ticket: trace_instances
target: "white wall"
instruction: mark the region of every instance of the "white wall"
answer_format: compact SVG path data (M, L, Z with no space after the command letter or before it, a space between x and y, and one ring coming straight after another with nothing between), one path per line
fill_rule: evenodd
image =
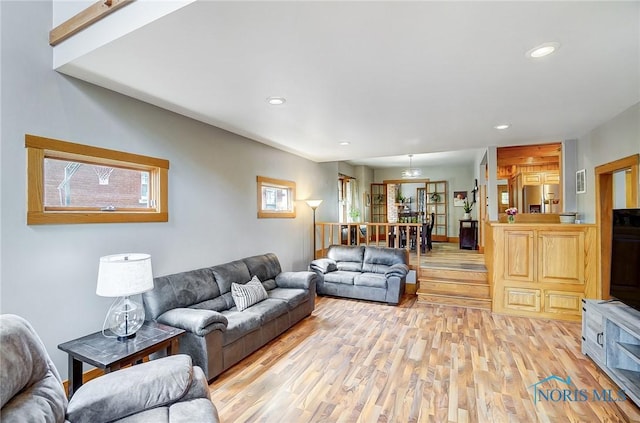
M100 256L122 252L146 252L152 255L154 275L162 275L217 264L255 254L274 252L279 256L284 270L305 270L311 258L311 208L299 201L296 219L257 219L256 176L260 175L296 181L298 199L316 198L326 200L317 211L319 220L336 221L337 163L318 164L118 94L62 75L52 70L52 50L47 42L52 20L51 2L0 2L2 71L1 184L0 249L0 312L19 314L28 319L38 332L63 377L67 375L67 358L56 346L62 342L100 330L110 300L95 295L98 260ZM53 225L27 226L25 204L26 179L24 137L26 133L168 159L170 163L169 178L169 223Z
M448 230L448 237L458 237L459 227L459 219L461 219L464 212L463 207L453 207L453 191L466 191L470 199L472 189L474 185L475 173L475 163L470 163L467 165L435 166L421 168L422 172L422 178L428 179L432 181L444 180L448 182ZM385 180L399 180L402 168L385 168L374 170L374 182L381 183ZM478 202L471 213L473 219L478 217L477 208ZM411 193L405 193L415 198L415 190Z
M595 167L629 156L640 153L640 103L637 103L610 120L602 124L583 136L579 138L577 145L578 159L578 169L586 169L586 193L577 195L577 202L579 217L584 223L595 223L595 176L594 171Z

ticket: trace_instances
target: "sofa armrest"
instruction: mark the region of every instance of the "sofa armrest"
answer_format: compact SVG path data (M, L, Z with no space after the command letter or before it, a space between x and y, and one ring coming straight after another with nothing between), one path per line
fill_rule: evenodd
M88 422L93 423L109 422L120 419L152 408L169 405L179 401L192 390L193 376L193 368L191 358L187 355L175 355L137 365L114 372L108 373L81 386L71 399L67 409L67 420L76 423ZM206 388L199 387L196 391L201 391Z
M293 288L309 290L315 290L317 276L314 272L306 271L300 271L296 272L283 272L277 275L275 279L276 285L281 288Z
M337 264L334 260L327 258L317 259L312 261L309 266L311 270L323 274L325 274L333 271L337 271Z
M158 315L157 321L164 324L186 330L199 336L203 336L216 329L224 331L227 327L228 321L226 317L220 313L215 311L203 309L180 308L176 308L167 311L159 316Z
M402 264L398 263L391 266L387 269L385 273L385 277L390 278L388 277L396 276L400 278L405 278L409 270L409 268L406 264Z

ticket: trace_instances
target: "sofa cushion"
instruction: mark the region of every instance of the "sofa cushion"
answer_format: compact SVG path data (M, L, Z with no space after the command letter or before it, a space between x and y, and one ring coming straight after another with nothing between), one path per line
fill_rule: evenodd
M221 293L219 294L224 294L230 292L232 283L245 283L251 280L252 277L244 261L240 260L236 260L225 264L214 266L210 268Z
M393 264L405 264L405 250L401 249L381 247L376 247L368 246L364 254L364 259L362 268L363 272L380 273L384 274Z
M253 276L257 276L259 280L265 282L274 279L282 270L278 259L276 255L272 253L268 253L266 254L254 256L243 259L252 277Z
M380 288L387 289L387 280L385 274L365 272L358 275L354 279L354 285L360 286L364 286Z
M227 318L228 322L226 331L223 334L223 347L235 341L249 333L260 328L261 324L261 317L257 314L246 312L241 312L234 308L221 313Z
M350 271L345 271L340 270L328 273L324 275L324 281L327 282L344 284L353 285L355 277L360 274L360 272Z
M212 299L220 295L220 291L215 281L210 268L205 268L154 278L154 289L142 294L147 314L146 318L152 320L167 311L174 308L188 307L195 304Z
M362 271L363 258L365 253L365 246L354 246L332 245L328 248L327 257L335 261L338 270L351 271Z
M217 311L220 312L231 308L235 306L230 292L219 296L190 306L188 307L194 309Z
M264 324L288 312L288 308L286 302L276 299L266 299L246 309L243 313L252 313L258 315L262 324Z
M269 298L277 299L286 302L288 308L291 310L295 309L297 306L309 299L309 291L303 289L285 288L287 289L279 288L275 288L275 289L268 291Z
M255 275L251 280L245 284L232 283L231 288L231 294L238 311L242 311L255 304L268 298L267 292L258 278Z
M273 289L277 287L277 284L275 279L270 279L266 280L261 280L263 287L268 291Z

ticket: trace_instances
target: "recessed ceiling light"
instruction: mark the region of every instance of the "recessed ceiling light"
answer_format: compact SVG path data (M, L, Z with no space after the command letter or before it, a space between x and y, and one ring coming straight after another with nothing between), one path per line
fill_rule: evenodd
M350 145L350 142L348 141L343 141L339 143L339 145L344 146Z
M495 129L500 130L504 130L510 128L511 125L509 124L501 124L494 126Z
M281 105L285 103L286 101L286 99L282 97L273 96L267 98L267 102L272 105Z
M530 50L526 53L527 57L534 58L541 58L551 54L556 51L560 47L559 43L555 42L548 42L540 45Z

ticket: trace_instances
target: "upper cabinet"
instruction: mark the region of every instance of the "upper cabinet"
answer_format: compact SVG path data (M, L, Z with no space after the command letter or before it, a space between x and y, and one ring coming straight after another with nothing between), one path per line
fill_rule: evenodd
M556 184L560 184L560 177L558 169L553 171L537 172L531 172L523 173L523 185L535 185Z

